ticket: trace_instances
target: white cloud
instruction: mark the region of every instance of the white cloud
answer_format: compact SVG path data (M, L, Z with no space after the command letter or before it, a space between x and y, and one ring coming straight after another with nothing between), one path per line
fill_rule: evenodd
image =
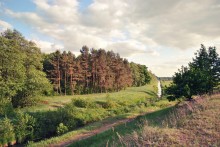
M49 53L54 51L57 50L63 50L63 46L61 45L52 43L47 41L43 41L38 39L32 39L33 43L34 41L38 47L42 49L45 53Z
M187 51L198 46L199 44L203 43L214 44L219 47L220 21L220 0L203 0L202 2L199 0L179 0L130 0L126 1L112 0L93 0L89 6L81 11L79 10L80 2L79 0L33 0L37 10L33 12L14 12L6 8L5 13L9 16L21 21L31 26L33 29L62 43L64 48L76 52L84 45L96 48L105 48L109 50L113 50L120 53L121 57L128 57L137 58L139 54L143 54L150 59L146 61L146 64L152 64L148 62L154 62L153 60L158 59L157 68L164 69L164 64L159 63L167 61L161 57L170 55L165 53L164 49L170 48L169 52L179 50ZM38 41L43 46L43 51L51 51L51 43ZM176 57L169 61L172 61L174 66L168 68L172 71L179 64L175 63ZM193 55L193 50L189 52ZM189 56L188 52L185 56ZM152 55L155 59L151 59ZM171 72L167 73L171 75Z
M12 25L2 20L0 20L0 32L4 31L8 29L12 29L13 28Z

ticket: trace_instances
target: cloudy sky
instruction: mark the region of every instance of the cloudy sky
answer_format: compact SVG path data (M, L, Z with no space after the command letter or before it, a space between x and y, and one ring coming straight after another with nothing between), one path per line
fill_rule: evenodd
M21 32L28 40L34 40L43 51L49 53L57 49L64 50L69 50L76 54L79 54L79 50L84 44L91 48L103 48L107 50L112 50L120 54L121 56L137 63L144 64L154 73L158 76L172 76L177 69L191 61L195 51L199 49L201 44L208 46L216 46L219 54L220 48L220 0L129 0L0 0L0 30L1 32L8 28L15 29Z

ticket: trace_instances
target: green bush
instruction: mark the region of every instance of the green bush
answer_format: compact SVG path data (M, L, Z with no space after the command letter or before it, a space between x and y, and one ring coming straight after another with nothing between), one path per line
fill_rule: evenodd
M88 105L88 101L84 99L78 98L74 98L76 99L72 99L72 104L77 107L84 108L86 108Z
M62 123L61 122L57 128L56 133L57 131L57 135L61 135L67 132L68 132L68 127L66 126Z
M119 107L120 105L116 102L112 100L109 100L109 99L105 102L103 102L102 107L105 109L109 109Z
M22 143L23 142L27 139L32 140L33 138L34 129L35 123L36 120L31 116L29 114L23 113L19 111L19 112L16 113L16 118L14 123L15 125L15 130L16 136L18 143Z
M15 136L13 124L12 125L11 120L6 117L1 121L0 122L0 146L3 145L1 146L7 145L7 144L15 141Z
M14 107L19 107L23 108L24 107L33 106L37 104L38 99L37 97L29 96L25 96L25 97L21 95L18 94L12 98L12 102Z
M12 104L10 100L11 99L1 98L0 99L0 116L6 116L4 115L9 116L10 116L14 114L14 112Z
M58 125L66 119L65 112L64 114L62 109L58 109L57 111L49 111L35 112L30 114L36 119L36 125L34 127L34 138L40 139L50 137L54 135L56 135L56 130Z

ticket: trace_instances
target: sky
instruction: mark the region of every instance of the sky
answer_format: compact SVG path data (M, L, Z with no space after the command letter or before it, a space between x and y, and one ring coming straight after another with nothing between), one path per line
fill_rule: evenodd
M82 46L86 45L91 48L111 50L120 54L120 56L136 63L143 64L147 66L153 73L160 77L171 76L183 65L186 66L192 59L195 53L203 43L206 47L213 46L217 46L217 51L220 55L220 0L128 0L0 0L0 33L7 29L15 29L22 33L25 38L33 41L41 48L42 52L49 53L58 49L70 51L77 55Z

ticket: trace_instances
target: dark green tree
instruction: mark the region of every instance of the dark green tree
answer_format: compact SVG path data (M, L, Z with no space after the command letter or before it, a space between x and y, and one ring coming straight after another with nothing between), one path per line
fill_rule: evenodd
M219 84L220 80L220 68L219 64L220 60L216 51L216 47L211 47L207 50L204 45L201 45L201 48L195 53L195 57L192 62L189 63L189 67L182 67L178 72L177 71L173 77L173 84L165 90L168 95L168 99L170 100L174 100L183 97L191 99L193 94L194 95L200 95L210 93L212 93L214 88Z

